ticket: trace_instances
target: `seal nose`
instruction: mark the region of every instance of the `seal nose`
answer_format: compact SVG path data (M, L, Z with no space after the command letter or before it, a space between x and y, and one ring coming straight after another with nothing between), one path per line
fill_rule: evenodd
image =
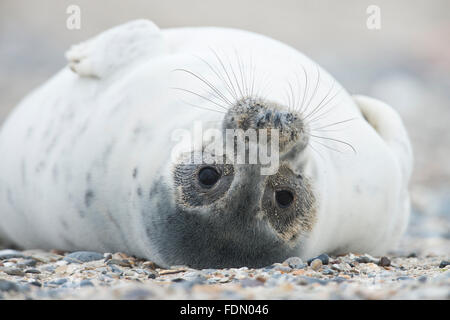
M230 107L223 120L223 127L224 131L228 129L239 129L246 131L250 129L257 130L267 130L276 129L279 133L279 143L280 153L285 153L292 149L293 146L301 146L300 150L305 147L308 141L307 129L301 115L295 112L290 112L283 106L277 103L255 98L243 98Z

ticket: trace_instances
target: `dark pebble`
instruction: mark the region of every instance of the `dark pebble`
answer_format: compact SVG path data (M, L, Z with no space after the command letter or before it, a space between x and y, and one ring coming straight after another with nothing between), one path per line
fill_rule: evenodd
M418 255L414 252L410 253L407 257L408 258L416 258L417 256Z
M28 283L31 285L38 287L42 287L42 284L38 281L34 280L34 281Z
M64 260L70 263L81 263L99 260L103 260L104 259L103 254L97 252L83 251L79 251L71 253L64 257Z
M439 268L444 268L449 265L450 265L450 262L448 261L443 260L443 262L442 260L439 266Z
M42 273L38 270L36 269L35 269L27 269L23 272L27 273L38 274Z
M329 256L326 254L322 254L318 256L310 259L307 261L308 265L311 265L312 261L314 261L316 259L322 260L321 261L323 265L328 265L329 261Z
M25 258L25 257L21 252L14 250L8 249L4 249L6 250L0 250L0 260L3 260L15 258Z
M379 262L379 266L385 267L390 266L391 262L390 259L384 256L382 257L381 257Z

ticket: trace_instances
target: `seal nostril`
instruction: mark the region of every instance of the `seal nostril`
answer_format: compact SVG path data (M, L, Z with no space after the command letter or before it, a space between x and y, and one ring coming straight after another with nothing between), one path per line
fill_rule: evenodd
M294 199L293 193L287 190L279 190L281 191L276 191L275 198L278 204L281 208L286 208L290 206Z
M215 184L216 184L220 177L220 174L215 168L211 167L204 167L199 171L198 178L201 185L206 188L210 188Z

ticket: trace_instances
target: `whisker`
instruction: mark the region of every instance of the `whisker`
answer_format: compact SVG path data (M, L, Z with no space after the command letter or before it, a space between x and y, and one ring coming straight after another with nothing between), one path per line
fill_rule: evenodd
M191 71L184 69L176 69L173 71L181 71L190 74L195 77L201 81L214 91L226 104L230 105L232 104L217 88L207 81L207 80Z
M210 48L210 49L213 53L221 66L226 75L227 78L234 93L233 97L234 96L237 101L238 99L238 95L233 83L231 80L230 76L224 64L224 63L220 57L214 49Z
M312 129L315 130L324 129L328 127L344 123L355 120L359 119L355 117L353 118L352 118L341 121L336 122L329 124L326 125L318 128Z
M182 102L187 104L193 107L209 111L217 112L218 113L225 114L227 113L219 110L212 109L197 105L191 103L186 101L182 100Z
M179 90L182 91L190 93L210 102L224 109L224 110L228 110L228 108L224 106L223 106L216 102L195 92L182 88L176 87L171 87L171 89Z
M331 147L325 144L318 141L312 141L313 143L317 143L324 147L333 151L335 151L341 154L343 154L343 152L337 149ZM312 148L312 145L311 146Z
M235 72L230 59L229 57L227 58L230 69L235 80L235 82L240 93L241 98L245 97L244 96L243 92L242 91L240 86L239 85L238 79Z
M355 154L357 153L355 148L349 143L338 139L326 137L310 134L311 137L319 138L322 139L329 140L344 144L351 148Z
M305 79L305 86L303 95L302 102L300 109L300 111L302 114L305 110L304 109L305 96L306 97L308 90L308 82L307 73L305 68L302 64L301 66L302 68L304 73Z
M308 103L307 104L305 108L306 109L308 108L317 92L319 86L320 78L320 69L318 65L316 63L317 73L317 80L315 88L313 93L310 98Z
M228 82L219 71L220 70L216 70L207 60L202 58L203 57L195 56L199 59L205 63L211 70L225 85L229 94L236 100L237 100L237 98L231 89L231 88Z
M306 115L305 119L306 119L315 113L316 111L328 97L332 91L333 90L335 81L333 80L332 86L330 88L327 93L316 107L310 112Z

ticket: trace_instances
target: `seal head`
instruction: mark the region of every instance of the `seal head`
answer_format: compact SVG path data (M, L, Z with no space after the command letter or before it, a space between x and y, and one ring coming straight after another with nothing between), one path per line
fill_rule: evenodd
M264 266L297 254L301 250L302 238L307 236L314 222L315 212L315 200L310 180L300 172L292 169L288 160L282 161L276 173L268 176L260 174L261 162L256 164L227 162L224 155L222 163L206 161L195 161L189 164L181 160L174 165L173 174L175 201L170 208L162 203L157 211L164 216L165 225L155 222L149 236L158 243L159 253L168 264L186 264L197 268L208 267ZM280 156L286 158L292 148L303 149L307 143L306 130L300 117L296 114L284 111L280 105L260 99L246 98L237 102L225 115L221 126L225 136L225 129L279 129ZM203 160L214 155L203 152ZM194 158L196 153L189 153L183 156ZM171 192L168 186L164 192Z

